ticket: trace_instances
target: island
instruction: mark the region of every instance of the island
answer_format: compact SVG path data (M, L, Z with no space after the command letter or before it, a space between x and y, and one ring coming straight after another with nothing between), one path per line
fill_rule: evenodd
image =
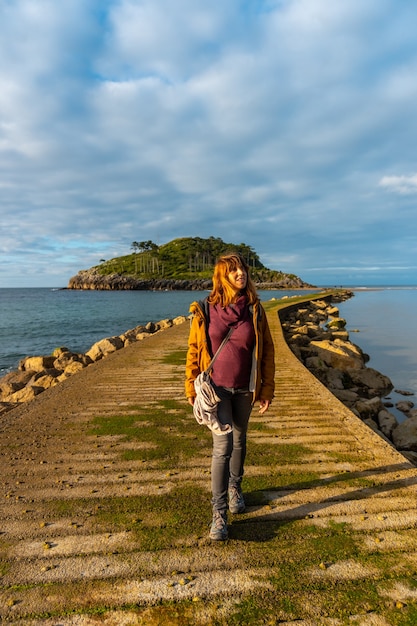
M294 274L269 269L261 262L258 254L249 246L243 243L239 244L227 243L220 238L210 237L206 239L196 237L192 238L179 238L158 247L153 241L132 242L130 254L108 260L102 259L99 264L88 269L81 270L74 276L69 279L67 289L104 290L206 290L211 288L211 276L216 259L222 254L229 252L237 252L244 258L250 268L251 276L258 289L304 289L315 288Z

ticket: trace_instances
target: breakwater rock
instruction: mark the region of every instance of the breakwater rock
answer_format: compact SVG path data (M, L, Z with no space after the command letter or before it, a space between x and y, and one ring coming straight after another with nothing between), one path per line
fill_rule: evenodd
M93 363L118 350L138 341L144 340L152 334L167 329L174 325L181 324L186 321L187 317L180 316L173 319L165 319L158 322L149 322L146 326L141 325L127 331L121 335L104 338L92 345L86 353L74 353L66 347L57 348L51 355L41 356L28 356L21 360L16 371L12 371L0 379L0 413L10 410L21 403L29 401L47 389L56 385Z
M282 310L280 314L284 335L289 346L298 359L346 406L371 428L400 451L412 462L417 465L417 411L412 408L414 404L410 401L396 404L397 408L403 411L407 418L403 423L399 424L394 414L386 408L391 405L386 396L394 389L390 378L366 365L370 358L359 347L350 341L345 319L341 318L337 307L323 300L313 300L307 304ZM346 291L345 298L353 295Z
M132 276L128 276L120 274L110 274L106 275L100 274L96 268L85 270L81 270L69 280L67 289L82 290L139 290L172 291L176 290L191 291L206 290L211 289L212 285L211 279L196 279L192 280L182 279L157 278L153 279L138 279ZM282 289L309 288L313 287L294 275L288 275L284 274L280 280L275 282L261 283L256 283L257 289Z

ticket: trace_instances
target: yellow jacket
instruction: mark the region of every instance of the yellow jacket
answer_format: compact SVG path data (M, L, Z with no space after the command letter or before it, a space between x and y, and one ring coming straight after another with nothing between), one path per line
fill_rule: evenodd
M259 399L272 400L274 396L274 378L275 374L274 347L265 312L258 300L251 308L253 317L253 324L255 332L255 345L253 355L250 389L253 393L253 403ZM188 349L186 363L186 370L185 391L186 397L195 397L194 381L198 375L209 366L212 356L209 349L207 325L208 323L206 309L208 303L205 301L193 302L190 307L192 318L188 344Z

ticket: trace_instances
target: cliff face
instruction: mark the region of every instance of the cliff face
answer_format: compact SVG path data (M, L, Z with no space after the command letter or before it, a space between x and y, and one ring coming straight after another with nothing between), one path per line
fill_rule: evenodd
M132 276L126 276L118 274L101 275L94 269L89 270L83 270L69 280L67 289L94 290L192 290L198 290L209 289L211 285L211 281L203 280L192 281L188 280L162 279L164 278L143 280L144 279L137 279Z
M211 280L198 279L194 280L178 279L137 279L132 276L126 276L118 274L100 275L95 268L87 270L82 270L76 275L70 278L67 289L92 290L155 290L159 291L182 290L206 290L211 288ZM262 289L282 289L305 288L312 287L293 275L289 276L283 275L283 277L279 282L273 283L257 283L257 288Z

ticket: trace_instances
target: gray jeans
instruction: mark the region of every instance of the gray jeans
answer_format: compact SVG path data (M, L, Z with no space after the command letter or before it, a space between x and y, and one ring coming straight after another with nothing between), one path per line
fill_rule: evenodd
M227 496L229 485L240 486L244 471L244 465L246 454L246 437L249 419L252 407L252 392L232 389L216 386L216 391L221 400L218 406L218 419L223 424L229 424L233 426L233 431L226 435L213 435L213 447L211 473L212 495L212 501L213 509L221 511L227 510Z

